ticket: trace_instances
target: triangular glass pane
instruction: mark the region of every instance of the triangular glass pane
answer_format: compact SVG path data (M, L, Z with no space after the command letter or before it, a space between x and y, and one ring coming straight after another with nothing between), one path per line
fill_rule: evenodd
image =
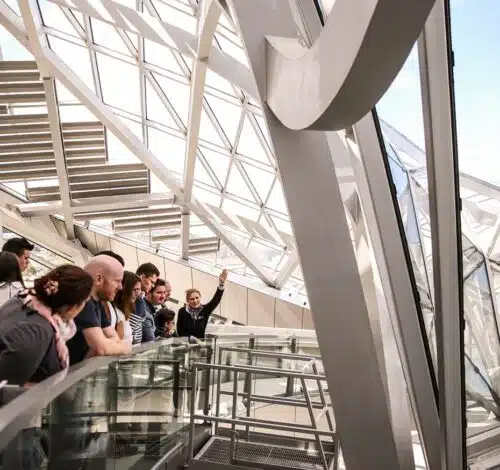
M243 125L237 149L237 153L247 156L257 161L269 164L269 160L258 138L253 129L248 116L245 116Z
M173 129L179 129L176 123L173 119L171 115L160 99L154 88L150 84L148 80L146 80L146 111L147 119L157 122L161 124L169 127Z
M19 7L17 0L4 0L11 9L19 16L21 16L20 10Z
M241 203L235 201L228 198L224 199L222 208L233 214L241 216L253 221L257 221L260 215L260 211ZM251 234L246 234L249 236Z
M169 71L171 71L180 75L184 75L179 65L175 59L171 49L165 46L163 46L153 41L146 39L144 40L145 47L145 60L146 62L157 66Z
M207 171L198 157L196 159L196 163L194 176L195 180L201 183L203 183L212 187L215 189L214 182Z
M209 204L216 207L219 207L221 203L221 194L218 192L209 191L208 189L202 188L195 183L193 190L193 194L195 198L204 203Z
M99 67L100 77L103 95L103 101L107 104L139 116L141 107L140 102L140 92L139 71L138 67L122 61L97 52L97 62ZM117 86L117 76L122 84L126 84L126 89L122 86Z
M212 122L203 108L201 112L201 117L199 134L199 138L214 144L221 147L224 147L224 144L216 130Z
M174 172L181 177L183 177L185 161L185 148L186 142L184 139L173 136L172 135L150 127L149 132L149 148L160 160L164 164L166 168Z
M49 43L51 48L85 84L88 87L95 93L95 89L92 72L89 54L87 49L69 42L50 36L49 39Z
M277 230L286 234L291 235L293 234L293 232L291 224L289 220L285 220L280 217L271 216L271 218Z
M217 178L221 186L225 184L229 167L230 162L230 158L222 154L203 148L201 152Z
M163 20L169 24L173 25L186 31L194 35L196 34L197 24L197 19L193 16L178 9L164 3L160 1L153 3L160 16Z
M264 117L254 113L254 116L265 139L267 143L269 149L272 154L273 152L273 148L268 130L267 124L265 121Z
M187 126L189 112L190 94L190 88L187 84L183 84L173 80L168 79L155 73L154 75L158 83L184 124Z
M47 26L63 32L67 34L75 37L79 37L77 32L70 22L62 12L60 7L56 4L45 0L39 0L40 9L42 14L42 19L43 23Z
M249 201L255 202L252 194L238 168L237 165L233 165L231 169L228 181L226 188L226 191L234 195L245 199Z
M193 62L194 60L192 56L190 56L177 52L177 56L181 57L178 59L183 61L185 66L189 69L189 72L191 72L193 67ZM182 66L183 65L179 66L182 67Z
M245 50L242 47L220 34L215 34L218 43L222 51L229 55L242 64L248 67L249 65Z
M275 174L260 169L248 164L242 163L243 167L259 196L261 201L265 201L268 195L274 180Z
M288 213L286 203L281 184L279 178L274 185L269 197L269 199L266 206L273 210L286 214Z
M123 41L114 27L107 23L91 18L91 22L93 37L96 44L102 45L108 48L113 50L127 55L131 55L130 51L125 45Z
M69 11L83 29L85 24L83 14L75 10L71 10Z
M130 130L142 141L143 141L143 135L142 126L139 122L133 121L122 116L117 115L118 118L125 123Z
M242 110L241 106L238 106L231 104L224 100L210 96L205 97L216 117L231 145L234 146L237 132L238 130Z
M216 73L210 70L207 70L206 77L206 83L207 87L213 88L222 92L232 97L236 96L233 88L230 82Z

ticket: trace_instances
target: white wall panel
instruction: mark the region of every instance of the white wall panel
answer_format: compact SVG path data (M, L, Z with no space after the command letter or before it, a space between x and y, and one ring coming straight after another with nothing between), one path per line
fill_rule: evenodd
M194 269L192 270L193 282L193 287L199 289L202 295L202 303L206 303L210 301L216 290L218 285L218 277ZM213 313L220 315L221 309L220 304Z
M298 329L302 328L302 322L303 308L299 306L286 302L280 299L276 299L275 312L275 327L284 328L296 328Z
M104 235L97 233L95 233L96 241L96 245L97 249L96 252L111 250L110 238Z
M97 247L96 236L95 232L93 232L82 227L75 225L75 235L88 250L94 254L98 252Z
M274 327L275 307L275 298L266 295L248 288L248 325L257 326Z
M302 329L312 329L314 330L315 328L311 311L307 308L303 308L303 314Z
M129 245L113 239L110 239L111 250L119 254L124 258L125 264L125 270L135 272L138 266L137 251L136 247Z
M137 250L138 264L140 265L148 262L152 263L159 269L161 278L165 279L166 275L165 272L165 268L163 258L159 256L144 250L138 248Z
M225 290L221 305L221 315L232 320L245 324L248 324L247 306L248 308L248 289L245 287L228 281L226 284Z
M193 286L192 275L191 268L187 266L165 259L164 262L166 277L170 282L172 286L172 297L180 302L181 307L185 299L185 291Z

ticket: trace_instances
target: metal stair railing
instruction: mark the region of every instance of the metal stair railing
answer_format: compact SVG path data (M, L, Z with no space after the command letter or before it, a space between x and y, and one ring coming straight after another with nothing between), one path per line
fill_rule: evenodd
M194 441L195 421L201 420L218 424L222 423L231 425L230 454L230 464L253 467L270 468L284 468L274 465L257 463L237 458L236 454L238 433L236 427L240 426L267 429L313 435L324 470L332 470L337 468L338 459L336 454L329 462L325 453L322 437L330 437L337 455L338 449L338 437L334 429L334 420L331 411L331 404L327 403L321 383L326 380L325 376L317 373L316 357L293 354L281 354L289 359L308 360L306 366L300 371L295 371L278 368L264 367L259 367L251 365L230 365L199 363L193 363L193 390L196 390L198 371L207 370L217 371L216 398L216 415L201 414L196 412L196 398L194 392L191 396L191 406L187 461L188 467L194 460ZM263 397L259 395L252 395L251 388L247 389L242 393L238 393L238 374L254 374L285 377L300 380L303 389L304 399L279 397ZM248 416L243 417L237 416L237 400L240 395L247 398L249 402L262 402L273 404L307 407L311 421L311 425L301 425L294 423L279 422L268 419L259 419ZM219 416L220 410L220 398L222 394L232 394L232 412L230 418ZM221 372L233 372L233 383L232 392L221 392ZM313 402L306 384L306 380L316 381L320 387L320 402ZM329 430L325 431L319 430L317 420L326 412ZM248 349L253 356L274 357L277 353ZM321 409L320 415L315 418L314 409ZM314 373L306 372L309 367L313 368ZM245 351L241 348L225 348L235 349L239 352Z

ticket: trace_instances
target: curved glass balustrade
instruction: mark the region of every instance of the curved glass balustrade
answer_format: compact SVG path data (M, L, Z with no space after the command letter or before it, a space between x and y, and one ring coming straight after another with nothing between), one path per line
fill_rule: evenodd
M216 401L220 404L220 416L231 416L234 404L230 395L233 385L231 372L221 375L220 400L216 398L215 373L209 369L197 372L197 381L193 380L193 363L211 363L231 365L250 365L276 369L273 376L255 374L245 377L241 373L237 383L241 394L236 403L236 415L250 414L254 418L271 415L279 420L279 405L268 403L253 403L250 411L242 393L250 387L253 395L265 394L280 397L300 394L302 390L297 381L280 375L279 371L295 371L304 366L304 362L287 359L286 354L320 355L314 332L295 330L253 329L256 335L249 335L249 328L243 328L240 333L217 327L217 336L209 336L205 342L193 344L184 339L171 339L135 347L133 355L125 357L106 357L92 358L21 393L0 409L0 469L46 469L55 470L71 468L114 469L151 469L170 452L186 447L192 395L197 413L214 414ZM306 383L311 396L316 396L315 383ZM300 410L292 412L293 422L302 420ZM252 350L268 353L268 357L248 354ZM322 365L319 361L318 370L323 373Z

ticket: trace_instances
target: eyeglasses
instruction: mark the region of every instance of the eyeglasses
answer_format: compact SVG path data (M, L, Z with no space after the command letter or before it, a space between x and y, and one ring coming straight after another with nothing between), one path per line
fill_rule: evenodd
M142 290L140 289L142 288L135 288L134 287L133 292L136 293L140 294Z

